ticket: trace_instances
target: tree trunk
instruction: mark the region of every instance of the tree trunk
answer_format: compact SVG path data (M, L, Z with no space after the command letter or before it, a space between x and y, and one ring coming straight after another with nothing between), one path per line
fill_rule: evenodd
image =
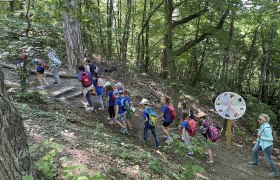
M23 175L31 175L37 179L39 179L36 176L37 172L33 164L33 161L29 153L27 138L23 124L22 119L17 110L12 105L4 88L4 75L0 67L0 129L0 175L1 179L10 180L21 180Z
M83 45L81 35L80 23L78 22L67 14L66 11L63 11L62 14L64 22L63 26L64 30L64 37L66 45L66 49L69 66L69 71L73 73L76 73L77 67L82 63L84 56L83 49Z
M267 67L269 66L270 58L270 56L274 40L275 36L275 31L274 26L273 24L270 30L270 33L268 45L267 47L263 47L263 59L261 68L261 72L259 84L259 92L258 99L260 103L262 99L262 95L263 97L268 96L265 94L269 92L266 91L268 91L265 83Z
M112 36L113 20L113 0L108 0L107 3L107 17L108 15L107 22L107 34L108 38L107 43L108 50L107 59L111 59L112 57L112 42L113 44Z

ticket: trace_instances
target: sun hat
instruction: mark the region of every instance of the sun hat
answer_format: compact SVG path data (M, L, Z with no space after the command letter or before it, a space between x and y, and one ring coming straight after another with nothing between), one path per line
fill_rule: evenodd
M205 113L201 111L202 112L200 112L195 116L198 118L208 115L206 114Z
M119 95L119 91L115 90L113 93L113 95Z
M140 103L140 104L149 105L149 101L147 99L143 98L141 102Z

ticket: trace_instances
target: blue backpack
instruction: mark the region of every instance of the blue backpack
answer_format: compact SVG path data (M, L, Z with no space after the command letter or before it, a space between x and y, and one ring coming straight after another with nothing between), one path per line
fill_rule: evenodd
M157 124L157 118L156 117L157 115L155 111L153 111L153 109L149 107L150 108L146 108L144 111L148 114L148 121L151 126L156 126Z
M125 97L121 97L121 107L123 111L127 111L128 110L130 106L128 101Z

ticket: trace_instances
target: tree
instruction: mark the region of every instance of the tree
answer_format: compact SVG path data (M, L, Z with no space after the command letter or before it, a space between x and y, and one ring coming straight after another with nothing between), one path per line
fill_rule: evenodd
M80 5L79 6L79 1L75 0L73 0L68 3L70 4L64 4L64 8L62 11L64 33L64 37L66 46L66 49L69 66L69 71L75 73L78 66L83 61L84 57L83 48L83 44L81 34L81 30L80 23L77 19Z
M33 164L33 162L29 153L27 138L23 124L22 118L12 104L4 88L4 74L0 68L0 106L5 108L0 108L0 170L0 175L1 179L10 180L18 180L22 179L22 176L27 175L33 175L35 178L37 172Z

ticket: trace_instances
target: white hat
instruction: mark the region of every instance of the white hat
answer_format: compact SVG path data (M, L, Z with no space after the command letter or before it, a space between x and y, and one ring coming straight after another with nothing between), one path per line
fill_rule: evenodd
M106 82L105 85L106 86L110 86L111 85L110 82Z
M147 99L143 98L141 102L140 103L140 104L149 105L149 101Z

